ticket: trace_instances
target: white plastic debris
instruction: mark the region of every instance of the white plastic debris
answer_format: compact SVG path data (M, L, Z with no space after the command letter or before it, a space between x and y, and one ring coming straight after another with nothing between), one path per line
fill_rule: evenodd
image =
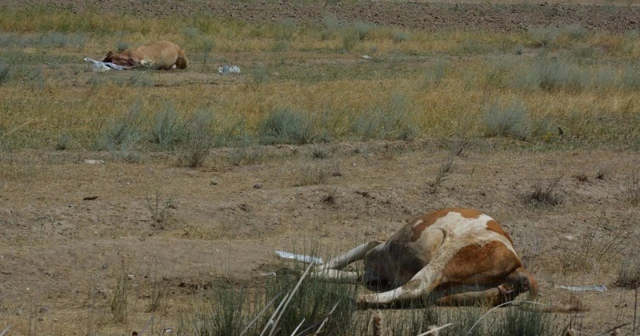
M261 276L274 276L278 275L274 272L261 272L261 274L260 272Z
M275 251L275 252L280 258L300 261L306 263L310 263L323 264L323 261L321 257L317 257L292 253L283 251Z
M604 285L590 285L588 286L557 286L560 288L565 289L571 291L588 291L605 292L609 289Z
M371 60L372 58L372 57L368 55L363 55L360 57L364 59Z
M223 66L218 68L218 70L219 74L223 75L232 74L236 74L240 73L240 69L238 66L234 66L224 65Z
M114 64L115 63L108 62L104 62L95 60L89 57L84 57L84 61L90 63L90 67L91 71L96 72L103 72L111 70L123 70L127 69L127 67Z
M102 160L86 159L84 161L85 164L104 164L105 162L106 161Z

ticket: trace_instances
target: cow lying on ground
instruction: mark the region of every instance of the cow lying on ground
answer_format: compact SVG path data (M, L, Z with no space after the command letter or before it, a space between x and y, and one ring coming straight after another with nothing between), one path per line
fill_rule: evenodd
M185 53L179 46L172 42L166 41L156 41L135 48L131 48L119 53L115 54L110 50L102 62L110 62L119 65L131 68L142 67L165 70L171 70L174 66L180 69L185 69L189 63Z
M370 289L379 292L358 296L359 308L376 307L390 307L414 301L431 300L438 305L459 306L482 304L498 305L511 301L521 293L529 292L529 299L535 298L538 292L537 282L524 268L513 247L513 240L497 221L479 211L467 209L442 209L416 218L403 227L385 242L375 241L363 244L315 269L309 276L330 281L353 283L362 282ZM345 266L358 260L364 260L364 274L343 270ZM581 303L567 308L539 307L543 311L571 311L582 310Z

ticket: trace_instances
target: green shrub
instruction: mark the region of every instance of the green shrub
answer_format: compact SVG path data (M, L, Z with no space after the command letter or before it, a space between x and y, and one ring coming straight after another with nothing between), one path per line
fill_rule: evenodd
M67 134L61 134L58 138L55 145L55 149L58 150L64 150L68 149L69 143L70 143L72 138L71 135Z
M155 143L159 144L162 149L167 150L171 149L180 142L184 140L186 133L184 124L180 120L177 112L174 106L170 104L165 104L154 116L155 123L152 132L152 138Z
M589 77L585 72L580 70L577 66L570 64L565 59L551 59L544 57L539 59L536 65L538 76L538 85L541 90L550 91L564 90L570 92L582 92L588 85L589 81Z
M294 144L298 145L310 143L314 140L313 129L313 122L306 113L298 111L294 111L286 109L277 109L271 112L259 125L257 132L257 136L261 144L271 145L272 144Z
M131 105L128 112L117 119L112 119L108 121L106 128L99 133L95 143L95 148L98 150L117 151L124 153L128 153L141 138L140 126L141 122L142 102L138 100Z
M357 22L354 26L355 29L357 33L359 40L362 41L366 40L370 35L370 34L374 27L372 24L363 22Z
M534 46L544 47L546 48L551 47L560 34L560 32L557 28L553 27L528 27L527 32L533 42Z
M529 311L517 308L506 309L504 316L491 328L491 335L498 336L510 336L514 335L531 336L549 336L562 334L554 322L553 315L545 313L533 311Z
M526 139L530 136L531 128L529 118L529 111L523 103L514 99L512 102L507 105L499 102L487 105L484 109L485 132L485 136L491 137L498 136L508 136L522 140Z
M277 322L275 335L291 335L297 327L298 334L314 334L322 324L322 335L354 335L354 308L355 287L327 283L312 279L305 279L290 300L280 315L273 313L293 290L298 281L298 277L291 275L278 275L264 284L263 290L253 291L253 296L243 289L237 290L217 287L204 304L193 312L183 316L183 328L177 332L183 334L238 336L246 329L245 336L258 336L266 329L265 335L269 335L272 327Z
M622 76L620 80L620 86L622 89L633 90L640 90L640 62L636 62L636 64L631 64L626 66L622 72Z
M414 123L409 108L409 102L407 97L398 93L392 93L386 106L381 106L373 107L356 117L352 122L351 129L354 134L364 139L398 139L407 140L415 137L420 132Z
M428 67L426 72L423 78L423 82L425 87L429 87L437 85L441 83L445 77L450 66L450 62L446 60L440 59Z
M342 33L342 40L343 48L347 51L351 51L360 41L360 39L358 31L354 29L345 29Z
M633 289L640 288L640 266L637 260L632 260L626 259L622 263L619 270L617 278L614 283L615 286L628 289Z
M394 33L393 33L392 37L393 41L397 43L409 41L411 38L411 33L404 31L399 31Z
M207 110L198 110L186 124L186 140L183 144L183 150L180 159L183 165L193 168L196 168L202 166L210 150L214 144L214 137L212 132L213 118L212 113Z
M4 84L5 83L9 80L10 76L10 74L9 70L10 70L9 66L2 64L0 64L0 85Z

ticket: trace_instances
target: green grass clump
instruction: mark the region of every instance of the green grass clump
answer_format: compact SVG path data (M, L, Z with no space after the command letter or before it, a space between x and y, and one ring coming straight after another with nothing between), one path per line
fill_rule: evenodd
M507 105L497 102L487 105L484 110L485 132L485 136L491 137L500 136L507 136L522 140L526 139L530 136L531 128L529 118L529 111L521 101L514 100Z
M193 168L199 167L203 165L210 150L214 146L213 125L213 116L211 112L207 110L198 110L188 122L186 126L186 139L183 144L180 160L183 165Z
M5 83L9 80L10 77L9 72L10 69L9 66L2 64L0 64L0 85L4 84Z
M563 90L574 93L583 91L588 85L590 79L589 75L573 64L564 59L551 59L544 57L539 60L537 64L538 82L539 88L545 91L552 91Z
M140 128L141 124L142 102L137 99L130 107L127 113L118 118L111 119L103 130L99 133L95 143L95 149L100 150L104 150L114 152L130 152L137 143L142 137Z
M315 279L304 279L297 290L293 292L299 277L291 275L280 275L266 281L263 288L249 293L247 289L215 288L203 305L183 317L183 329L178 331L185 334L239 336L244 330L246 336L258 336L266 329L265 335L290 335L297 329L298 334L313 334L322 326L321 335L354 335L355 287L332 284L319 281ZM274 314L277 307L281 313Z
M359 115L352 121L351 128L351 132L355 135L365 140L376 139L396 139L407 140L416 137L419 133L419 129L415 126L410 108L410 102L408 97L393 91L386 105L386 106L371 107L370 109Z
M268 145L279 144L291 144L300 145L310 143L314 140L313 126L313 122L305 112L289 110L291 109L277 109L271 112L265 119L261 121L258 127L257 134L258 141L262 144Z
M491 332L487 334L494 336L510 336L514 335L531 336L559 335L560 331L554 322L552 314L523 310L525 309L507 309L503 317L497 321L495 325L491 327Z
M640 288L640 266L636 260L628 260L628 259L621 263L618 274L617 278L613 284L619 287L629 289L633 289Z
M164 150L168 150L172 149L185 138L186 134L185 125L180 119L175 107L171 104L165 104L154 116L154 121L155 121L151 136L154 142L158 144Z

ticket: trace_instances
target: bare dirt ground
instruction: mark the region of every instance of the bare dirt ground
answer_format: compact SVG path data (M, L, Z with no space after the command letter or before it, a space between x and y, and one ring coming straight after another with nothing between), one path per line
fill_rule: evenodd
M555 26L573 24L580 24L588 29L608 30L614 32L640 29L640 4L637 0L617 1L579 1L534 1L514 2L506 1L478 1L471 3L463 1L437 2L390 1L376 1L372 2L358 1L335 2L331 1L211 1L189 0L138 1L134 0L104 1L51 0L45 2L37 0L5 0L3 5L9 8L20 8L24 6L50 6L63 9L70 9L80 13L86 10L96 10L102 13L124 13L137 16L176 16L191 17L199 15L210 15L215 18L231 18L254 23L288 20L296 22L319 22L328 15L334 16L344 22L365 22L431 31L464 29L471 30L518 31L533 26Z
M448 153L433 142L399 143L348 143L329 146L333 156L324 160L311 159L312 146L298 147L287 146L264 148L269 158L260 163L246 166L230 166L222 162L229 150L215 150L206 168L197 170L175 167L171 158L145 157L140 164L118 163L105 153L35 153L3 154L1 159L16 170L0 182L0 195L2 230L0 286L1 319L16 322L16 335L27 333L26 322L38 318L38 330L50 330L53 334L86 333L91 307L107 307L124 259L137 287L138 310L143 312L151 278L157 272L169 288L167 318L171 327L178 309L201 289L224 284L250 284L263 278L262 273L277 270L281 265L272 252L277 249L300 251L315 241L326 256L362 242L388 236L412 217L436 208L460 206L482 209L502 222L513 236L517 249L539 280L543 299L553 299L567 294L556 285L606 284L610 289L607 293L587 293L579 297L593 310L584 316L584 331L588 335L631 319L633 292L612 287L620 261L597 262L597 253L590 254L584 265L565 265L583 260L574 256L594 241L589 248L600 251L614 235L623 230L626 244L635 244L640 236L637 221L640 209L629 204L625 192L632 171L640 162L638 153L586 152L534 153L494 150L483 146L469 149L468 155L458 158L452 175L434 195L430 184ZM556 192L563 204L553 207L535 207L522 200L535 184L547 186L556 177L562 177ZM154 221L147 202L158 196L161 202L172 199L167 222ZM319 185L301 186L312 166L338 173ZM133 314L132 325L104 327L115 335L140 327L146 318L144 314ZM105 159L105 164L84 164L84 159ZM589 269L564 272L573 266Z
M610 290L604 293L587 292L579 296L592 311L579 318L586 336L632 320L634 292L613 286L621 260L598 261L598 254L619 241L628 261L637 262L640 209L628 200L640 159L638 152L590 151L535 152L518 150L518 143L482 139L474 142L456 162L452 173L435 194L431 184L449 152L448 145L437 141L350 143L331 144L321 148L332 154L326 159L312 159L313 146L281 146L257 148L264 158L253 164L234 167L226 162L233 149L214 149L203 169L178 168L175 157L167 154L142 154L141 163L125 163L106 153L82 152L24 151L0 154L0 211L0 321L15 324L9 334L84 335L99 328L102 335L123 335L140 328L150 315L144 312L151 280L157 272L169 289L162 325L176 327L176 316L189 300L211 285L250 285L264 278L263 273L276 270L281 265L272 252L277 249L300 251L313 242L319 245L324 258L371 239L387 237L411 218L437 208L460 206L481 209L501 222L513 236L516 248L540 283L543 300L567 295L558 285L606 284ZM640 7L561 4L524 4L352 3L330 5L292 2L206 2L191 0L177 2L103 1L98 3L52 0L51 5L78 10L90 8L106 12L117 11L143 15L190 15L203 12L250 21L319 20L328 12L347 20L391 24L429 30L470 28L510 31L533 25L552 25L580 23L589 28L616 31L640 29ZM127 325L100 324L100 312L108 311L109 299L124 260L135 289L131 319ZM555 206L535 206L525 201L534 186L548 187L556 178L561 178L553 193L563 202ZM303 185L317 168L332 175L320 184ZM36 1L5 1L9 7L34 5ZM167 210L166 222L153 219L155 211ZM85 159L103 159L105 164L86 164ZM168 74L151 74L158 79Z

